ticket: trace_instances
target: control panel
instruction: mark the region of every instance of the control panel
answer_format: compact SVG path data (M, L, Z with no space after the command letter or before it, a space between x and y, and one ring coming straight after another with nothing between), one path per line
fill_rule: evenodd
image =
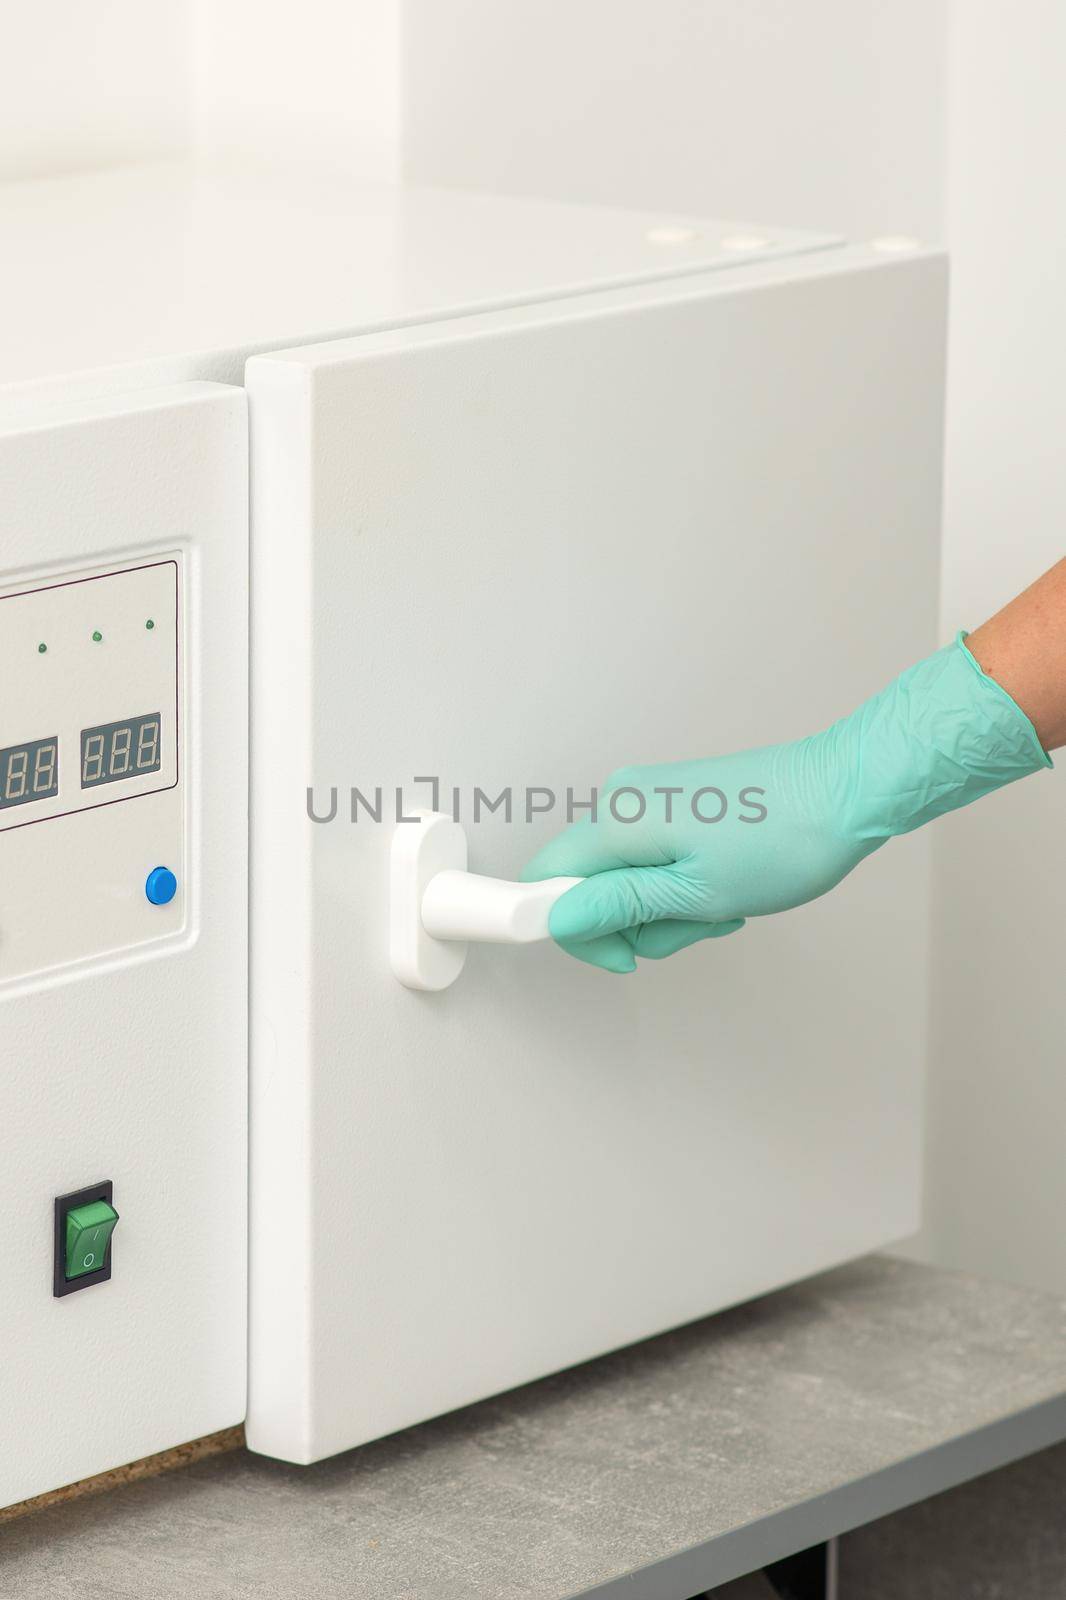
M241 389L189 383L48 405L29 394L0 417L0 1115L0 1205L10 1240L2 1294L5 1357L0 1364L0 1508L237 1423L245 1413L246 1317L248 554L247 403Z
M5 882L0 927L0 985L180 932L184 922L182 767L182 558L166 552L125 566L74 571L0 589L0 874Z

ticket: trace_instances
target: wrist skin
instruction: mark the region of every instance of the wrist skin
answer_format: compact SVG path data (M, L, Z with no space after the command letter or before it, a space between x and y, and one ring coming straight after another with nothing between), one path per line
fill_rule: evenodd
M1044 750L1050 752L1066 744L1066 560L1061 560L980 627L966 641L976 662L1012 699L1030 719Z

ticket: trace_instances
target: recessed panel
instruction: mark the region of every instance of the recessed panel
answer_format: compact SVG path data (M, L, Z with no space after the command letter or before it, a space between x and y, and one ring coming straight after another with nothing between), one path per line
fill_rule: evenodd
M115 571L80 573L0 589L0 681L5 685L0 714L0 800L0 832L171 787L178 781L179 697L179 558L171 556Z
M182 557L169 553L104 570L75 570L55 578L25 581L0 591L0 786L0 867L4 888L0 920L0 985L181 933L187 910L182 780ZM174 872L179 890L165 906L153 904L145 891L149 873L161 865Z

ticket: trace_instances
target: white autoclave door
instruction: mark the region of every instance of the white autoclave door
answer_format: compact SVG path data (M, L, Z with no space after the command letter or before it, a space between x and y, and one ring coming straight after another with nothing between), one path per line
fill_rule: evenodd
M472 947L461 978L439 994L403 988L390 970L388 881L397 788L407 807L459 803L474 870L509 879L564 820L567 789L579 799L621 764L691 757L800 736L828 724L935 646L945 275L942 259L839 250L786 262L527 307L257 357L248 364L253 470L253 1034L250 1444L259 1451L307 1462L756 1294L909 1233L918 1223L928 858L922 837L890 845L825 900L617 979L571 961L552 945ZM514 809L473 817L473 795L511 789ZM561 803L526 820L525 791L554 791Z

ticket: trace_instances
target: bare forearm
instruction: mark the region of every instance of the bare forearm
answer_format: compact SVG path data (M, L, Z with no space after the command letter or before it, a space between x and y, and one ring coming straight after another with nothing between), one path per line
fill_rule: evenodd
M1066 745L1066 558L1052 568L968 637L965 643L984 671L1004 688L1029 717L1045 750L1051 751Z

